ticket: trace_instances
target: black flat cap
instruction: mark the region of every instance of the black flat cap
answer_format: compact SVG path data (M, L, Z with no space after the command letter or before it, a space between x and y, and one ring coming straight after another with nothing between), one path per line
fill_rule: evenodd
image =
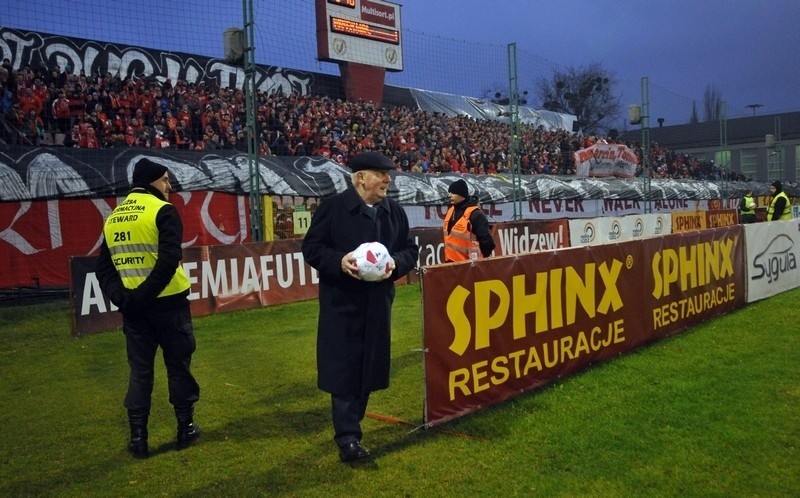
M394 163L386 156L378 152L369 151L360 153L351 158L349 162L349 166L354 173L358 171L367 170L394 170L396 167Z

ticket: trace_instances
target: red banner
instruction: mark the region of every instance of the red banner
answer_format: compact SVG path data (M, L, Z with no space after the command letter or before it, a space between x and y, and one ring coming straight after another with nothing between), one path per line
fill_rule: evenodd
M0 202L0 257L3 267L0 277L0 288L24 286L68 286L70 276L69 257L97 254L102 238L103 221L115 208L118 198L100 199L61 199L46 201ZM248 199L243 196L211 192L187 192L172 195L170 200L179 211L184 224L183 246L188 247L246 242L250 240L248 229Z
M590 364L626 352L744 304L743 244L740 226L582 248L577 248L427 268L422 276L426 391L425 422L431 426L499 402L585 368Z
M234 244L225 246L192 247L184 250L183 267L191 283L190 298L193 315L200 316L214 313L238 310L315 298L317 294L317 272L305 264L301 249L301 239L291 239L267 243ZM94 271L97 257L78 257L71 260L72 276L73 334L77 335L97 332L121 326L121 316L102 293Z

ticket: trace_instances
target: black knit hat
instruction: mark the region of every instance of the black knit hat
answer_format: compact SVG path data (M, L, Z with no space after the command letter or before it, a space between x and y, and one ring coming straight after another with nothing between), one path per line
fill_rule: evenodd
M465 198L469 198L469 191L467 183L463 179L459 179L451 184L447 192L458 195Z
M147 159L142 159L135 166L132 179L132 184L135 185L146 186L159 179L169 170L164 166Z
M772 183L771 185L776 188L777 191L781 191L782 189L782 185L780 181L777 180L773 182Z
M364 170L394 170L396 167L392 160L380 152L368 151L357 154L349 160L349 166L353 173Z

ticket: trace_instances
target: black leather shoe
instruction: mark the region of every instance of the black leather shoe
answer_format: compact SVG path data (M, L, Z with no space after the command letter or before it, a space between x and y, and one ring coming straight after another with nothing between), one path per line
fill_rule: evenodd
M340 458L342 462L350 462L363 459L370 457L370 452L358 441L343 444L339 449L340 453Z
M146 429L135 429L131 431L131 435L127 450L136 458L147 458L149 454L147 438L148 436Z
M200 436L202 432L200 428L196 424L192 423L185 426L179 427L177 434L177 442L176 444L178 449L184 448L190 445Z

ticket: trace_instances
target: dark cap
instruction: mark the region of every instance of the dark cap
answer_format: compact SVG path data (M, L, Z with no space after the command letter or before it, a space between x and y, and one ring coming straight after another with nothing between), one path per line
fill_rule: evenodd
M164 166L147 159L142 159L135 166L132 179L132 184L137 185L144 186L148 185L162 177L169 170Z
M773 184L770 184L778 190L778 191L782 190L782 185L780 181L777 180L771 183Z
M470 197L467 183L463 179L459 179L451 184L449 187L448 192L458 195L465 198L469 198Z
M364 170L394 170L396 167L394 163L387 157L379 152L370 151L360 153L351 158L348 165L353 173Z

